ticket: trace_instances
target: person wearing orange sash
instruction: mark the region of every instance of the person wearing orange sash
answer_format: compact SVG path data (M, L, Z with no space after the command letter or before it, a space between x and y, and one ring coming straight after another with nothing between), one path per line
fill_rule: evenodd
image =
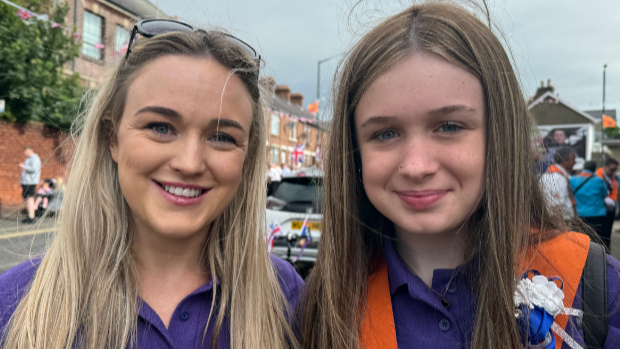
M323 221L317 260L298 304L298 333L303 348L374 349L415 349L584 348L584 335L577 314L581 314L581 277L591 244L590 238L557 214L549 210L534 169L534 155L530 147L532 126L526 103L505 49L490 28L489 14L483 11L480 18L455 5L433 2L409 8L387 19L368 32L351 50L341 66L335 90L333 116L325 160ZM608 294L605 349L617 348L620 344L619 261L601 253Z
M547 199L549 204L553 210L558 210L565 220L569 220L575 217L576 209L576 201L570 183L570 172L575 164L576 151L572 148L567 146L562 146L555 151L554 156L554 164L549 166L544 174L540 178L540 182L543 192Z
M596 172L596 174L599 178L603 179L607 186L609 194L605 200L607 207L607 212L603 222L602 234L602 238L609 249L610 245L610 240L613 223L615 219L616 206L618 201L618 180L616 174L618 167L618 161L613 158L607 158L604 163L603 167L599 168Z

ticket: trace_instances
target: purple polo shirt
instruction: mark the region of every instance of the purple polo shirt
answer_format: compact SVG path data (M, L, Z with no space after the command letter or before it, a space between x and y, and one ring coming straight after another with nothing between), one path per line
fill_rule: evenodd
M179 303L174 312L167 330L157 314L146 302L140 301L139 315L137 325L137 348L143 348L209 348L217 313L215 311L210 325L204 338L204 346L201 346L204 329L212 305L213 295L213 283L209 281L187 296ZM0 275L0 336L40 264L41 259L35 259L21 264ZM272 255L271 260L274 265L279 282L284 294L292 309L295 307L303 281L290 264ZM222 327L218 341L218 348L229 348L229 328L226 322Z
M411 272L396 251L391 241L385 239L384 244L384 251L388 269L389 286L397 339L398 349L455 349L470 348L476 312L476 302L472 285L470 281L474 272L474 263L465 264L455 269L436 269L433 274L432 289L441 295L445 292L450 278L454 275L446 293L446 298L450 304L448 310L441 304L440 297L430 290L422 280ZM620 262L608 255L607 264L609 330L604 349L620 348L620 301L618 296L620 292ZM575 317L571 317L566 331L583 346L583 331ZM581 284L572 308L581 309ZM561 349L571 349L565 342Z

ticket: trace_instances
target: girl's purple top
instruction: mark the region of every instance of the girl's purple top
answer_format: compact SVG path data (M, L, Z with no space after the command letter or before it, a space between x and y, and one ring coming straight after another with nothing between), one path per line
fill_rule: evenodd
M209 348L216 315L215 311L202 346L204 329L211 309L213 297L213 283L209 281L187 296L177 305L167 329L157 314L146 302L140 301L139 313L137 327L137 347L153 349L164 348ZM21 264L0 275L0 339L4 329L32 279L42 259L35 259ZM275 256L271 255L271 259L276 271L280 285L286 298L292 309L295 307L303 281L291 265ZM226 322L222 327L218 340L218 348L229 348L229 328Z
M446 293L446 298L449 303L449 310L440 303L440 297L430 290L424 282L410 271L389 240L385 239L384 251L388 269L389 286L397 339L398 349L457 349L470 348L476 312L476 302L470 280L474 262L455 269L436 269L433 274L432 289L440 294ZM608 255L607 266L609 330L604 349L620 348L620 262ZM570 317L566 331L583 347L583 331L575 317ZM580 310L582 305L580 284L572 307ZM564 342L561 349L571 349ZM454 272L454 276L448 287L449 281Z

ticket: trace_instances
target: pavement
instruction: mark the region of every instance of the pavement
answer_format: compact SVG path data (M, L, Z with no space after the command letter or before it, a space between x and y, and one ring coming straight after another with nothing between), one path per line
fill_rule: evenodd
M49 218L39 219L33 224L22 224L20 220L24 218L13 215L12 217L8 217L0 218L0 274L14 266L31 258L40 255L44 253L51 242L55 222L54 218ZM620 260L620 221L615 221L612 234L611 253L616 259Z

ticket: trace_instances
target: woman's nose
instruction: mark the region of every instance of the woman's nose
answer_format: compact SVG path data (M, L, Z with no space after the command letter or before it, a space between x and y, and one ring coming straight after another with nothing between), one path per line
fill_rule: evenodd
M188 177L198 175L206 171L206 150L199 137L188 137L179 141L179 146L170 163L170 167L174 170Z

